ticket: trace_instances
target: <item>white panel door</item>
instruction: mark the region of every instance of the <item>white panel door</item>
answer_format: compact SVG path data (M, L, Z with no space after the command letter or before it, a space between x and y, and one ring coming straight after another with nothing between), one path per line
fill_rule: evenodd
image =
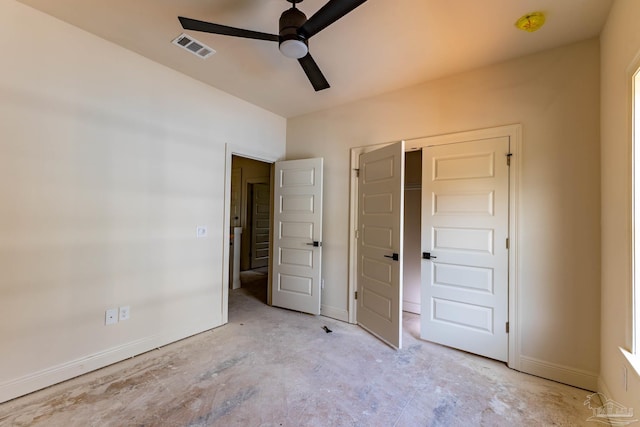
M404 142L399 142L360 156L358 191L359 192L358 209L358 275L357 320L358 324L390 345L399 349L402 344L402 276L403 266L401 249L403 248L404 170Z
M250 267L253 269L267 266L269 259L269 241L270 207L270 188L269 184L256 183L252 185L252 206L251 251Z
M506 155L509 151L509 137L428 147L423 152L422 251L422 302L421 335L424 339L506 362L508 354L508 336L506 330L508 315L508 197L509 175Z
M273 246L272 305L316 315L320 314L320 296L322 237L322 202L323 158L306 159L276 162L275 167L274 192Z

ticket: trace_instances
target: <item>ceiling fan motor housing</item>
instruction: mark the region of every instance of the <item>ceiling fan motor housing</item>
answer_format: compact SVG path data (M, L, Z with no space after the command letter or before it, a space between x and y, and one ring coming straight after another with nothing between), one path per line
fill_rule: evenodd
M279 42L281 50L284 54L283 43L290 41L295 41L294 43L298 45L301 50L304 47L299 44L304 43L305 55L308 50L308 40L299 34L298 35L298 30L307 20L306 16L301 10L296 9L294 4L294 7L283 12L279 21Z

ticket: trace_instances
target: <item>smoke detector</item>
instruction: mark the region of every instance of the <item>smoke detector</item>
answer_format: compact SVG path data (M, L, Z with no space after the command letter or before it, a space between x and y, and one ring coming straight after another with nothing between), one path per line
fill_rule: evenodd
M544 24L546 20L545 14L542 12L533 12L523 16L516 21L515 26L519 29L528 32L534 32L541 28Z

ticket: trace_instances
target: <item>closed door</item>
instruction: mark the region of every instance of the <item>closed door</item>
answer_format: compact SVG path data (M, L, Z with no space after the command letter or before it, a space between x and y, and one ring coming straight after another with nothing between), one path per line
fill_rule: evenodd
M502 361L507 361L508 349L507 321L508 317L508 257L509 169L506 156L509 152L509 137L427 147L423 151L422 216L422 297L421 335L424 339Z
M403 221L404 143L399 142L360 156L358 191L358 267L357 323L361 326L390 345L399 349L402 344L402 273Z
M275 163L274 196L272 301L273 305L312 314L320 314L321 294L322 216L323 158L285 161Z

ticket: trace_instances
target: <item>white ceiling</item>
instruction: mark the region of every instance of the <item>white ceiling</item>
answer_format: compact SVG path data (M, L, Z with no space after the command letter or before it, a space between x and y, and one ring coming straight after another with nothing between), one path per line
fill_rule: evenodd
M310 51L331 85L329 89L319 92L314 91L297 61L279 54L277 43L181 30L177 15L231 26L277 34L279 15L292 5L283 0L20 0L24 3L217 88L285 117L292 117L513 58L597 36L605 21L613 0L370 0L315 36L310 41ZM218 51L204 61L170 43L183 31ZM528 33L515 29L514 23L522 14L543 10L547 15L547 24L538 32ZM305 0L297 6L310 18L327 0Z

